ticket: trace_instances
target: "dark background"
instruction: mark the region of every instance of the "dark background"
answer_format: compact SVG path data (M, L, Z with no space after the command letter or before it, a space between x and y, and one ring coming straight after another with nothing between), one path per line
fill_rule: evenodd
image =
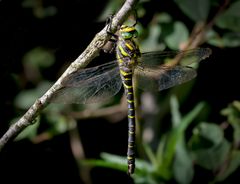
M74 0L70 1L59 0L53 1L42 1L45 7L51 5L56 7L57 11L56 15L41 19L34 17L32 8L24 8L21 1L12 1L1 0L0 5L0 57L1 71L0 75L1 85L1 110L0 133L2 136L7 129L11 120L17 115L25 112L15 108L13 102L15 97L20 91L25 89L34 88L34 83L25 80L22 62L22 58L27 51L37 46L41 46L49 49L53 51L57 62L52 66L43 72L44 78L51 81L55 81L59 75L59 71L63 71L63 67L80 55L92 39L96 33L102 29L105 24L104 21L96 21L98 17L102 12L107 2L99 0L91 1ZM27 140L11 143L0 153L0 177L1 183L10 183L15 181L27 183L46 182L82 183L77 165L70 150L69 139L68 132L57 136L48 141L43 142L39 144L34 144ZM198 76L192 92L182 110L188 112L198 101L206 101L210 106L210 110L209 121L219 122L224 119L218 112L227 106L230 102L240 99L239 78L239 48L218 48L207 45L205 45L213 49L213 53L207 62L202 62L198 71ZM87 158L98 158L100 152L108 152L121 155L125 155L127 136L127 118L116 124L110 124L104 119L92 119L79 122L78 126L84 149ZM131 183L131 181L125 173L104 169L99 168L91 170L92 183ZM159 1L152 1L145 5L147 15L141 20L143 25L147 23L151 18L154 12L159 11L166 10L176 19L186 19L186 18L176 6L175 4L168 1L161 1L162 6L158 6ZM14 78L15 74L23 80L17 82ZM192 27L191 20L187 20Z

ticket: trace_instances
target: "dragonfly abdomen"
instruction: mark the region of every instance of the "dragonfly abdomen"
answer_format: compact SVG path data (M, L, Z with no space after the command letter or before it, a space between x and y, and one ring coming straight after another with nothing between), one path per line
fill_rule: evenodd
M134 173L135 165L135 125L136 127L135 119L135 115L134 96L132 80L132 72L127 73L124 71L120 69L121 76L125 91L126 99L127 99L128 111L128 148L127 152L128 168L128 174L132 174Z
M134 68L138 63L138 58L141 56L138 45L137 46L136 42L132 39L137 36L137 32L134 26L130 26L122 25L119 31L120 33L117 43L116 48L116 55L117 57L120 70L120 73L125 90L126 98L127 98L128 110L128 148L127 152L128 168L128 173L129 175L134 173L135 165L135 125L136 127L135 118L134 95L132 80L133 72Z

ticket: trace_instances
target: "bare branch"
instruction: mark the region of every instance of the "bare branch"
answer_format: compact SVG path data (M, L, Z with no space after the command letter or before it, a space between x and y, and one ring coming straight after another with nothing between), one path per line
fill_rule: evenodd
M182 50L186 50L190 49L195 48L199 45L206 41L206 35L207 31L211 29L215 22L217 18L225 9L230 2L229 0L224 0L223 4L221 5L215 15L207 22L197 22L189 38L187 43Z
M79 112L72 112L68 115L75 119L80 119L95 118L104 117L106 118L113 123L118 122L127 116L127 107L126 109L127 103L125 95L123 95L120 103L116 105L109 107L107 107L96 110L87 109L83 111Z
M0 142L0 151L5 146L8 141L13 139L23 130L29 125L34 124L34 120L39 113L48 105L51 99L56 91L62 88L62 83L63 79L67 77L70 74L78 70L87 66L91 60L95 58L99 53L101 49L110 38L111 37L106 31L107 27L105 26L103 30L102 30L97 34L89 45L85 50L66 70L58 80L42 97L38 99L20 119L8 129L6 133L1 137ZM117 29L125 20L134 8L138 1L139 0L126 0L124 4L117 14L113 17L111 28L113 33L117 31Z

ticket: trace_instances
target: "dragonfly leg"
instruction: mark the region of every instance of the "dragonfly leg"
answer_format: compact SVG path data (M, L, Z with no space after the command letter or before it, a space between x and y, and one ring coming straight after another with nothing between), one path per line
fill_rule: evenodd
M116 45L118 38L119 37L115 34L111 32L112 27L111 29L112 20L114 16L115 15L111 15L107 18L106 23L107 28L106 30L108 34L112 36L112 38L107 42L103 48L103 51L106 53L113 53L114 50L115 52Z
M113 37L115 38L113 39L111 39L111 40L116 42L118 38L118 35L115 34L111 32L112 27L111 29L112 22L114 15L113 14L109 16L106 21L107 31L107 33Z

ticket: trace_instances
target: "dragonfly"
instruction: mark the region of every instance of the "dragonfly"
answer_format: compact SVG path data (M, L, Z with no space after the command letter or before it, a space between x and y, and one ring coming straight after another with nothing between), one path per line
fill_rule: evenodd
M197 63L206 58L211 54L211 50L208 48L200 48L184 51L158 51L141 53L138 45L136 41L137 31L134 24L133 26L122 25L116 38L116 60L111 61L97 66L83 69L81 69L69 75L62 83L62 88L56 92L52 100L53 102L69 104L84 104L95 103L104 101L117 94L123 86L125 90L128 112L128 147L127 151L128 173L130 175L134 173L135 167L135 129L136 125L135 120L134 91L133 86L133 79L136 80L137 87L144 90L155 91L160 91L186 82L196 77L197 73L195 69L189 66L193 63ZM166 63L166 60L175 61L175 64Z

